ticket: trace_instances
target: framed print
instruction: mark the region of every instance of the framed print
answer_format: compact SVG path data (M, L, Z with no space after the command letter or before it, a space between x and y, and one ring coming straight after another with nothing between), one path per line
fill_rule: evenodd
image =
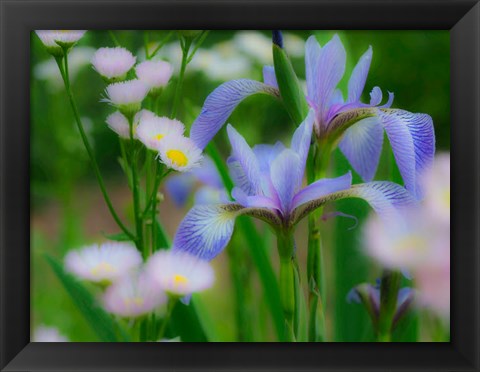
M132 1L62 2L2 0L1 233L1 369L7 371L46 370L478 370L479 305L478 200L480 69L480 5L477 1L369 2L197 2Z

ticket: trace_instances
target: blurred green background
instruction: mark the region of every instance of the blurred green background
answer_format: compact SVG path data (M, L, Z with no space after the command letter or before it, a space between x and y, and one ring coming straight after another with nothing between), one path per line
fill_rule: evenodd
M95 337L44 260L42 253L47 252L62 259L66 251L88 243L105 240L105 234L118 232L105 206L75 125L57 67L33 32L31 43L31 269L32 329L41 324L58 327L71 341L94 341ZM438 151L450 151L450 80L449 33L445 31L380 31L285 31L285 47L300 78L304 79L303 43L314 33L322 46L337 32L348 51L346 73L340 85L344 92L353 66L370 44L373 48L373 58L362 101L368 102L371 89L378 85L382 90L396 93L393 107L415 112L424 112L433 116ZM359 226L351 230L352 220L339 217L326 221L323 228L328 286L327 299L327 330L330 341L373 341L373 336L366 312L359 304L347 304L346 295L354 285L367 281L373 283L381 271L362 254L361 237L362 220L370 210L360 201L340 201L334 208L360 218ZM198 114L207 95L222 82L241 77L260 80L263 64L272 64L270 33L257 31L212 31L188 67L178 117L188 128ZM114 109L101 101L105 84L88 62L96 48L115 45L107 31L88 31L70 54L73 90L82 117L113 201L123 216L131 216L130 194L117 159L119 152L117 136L105 125L105 119ZM211 319L212 331L218 341L234 341L242 334L272 328L255 272L248 258L240 263L245 268L251 287L250 300L242 304L251 318L245 330L235 326L235 292L229 267L228 254L223 254L213 262L218 277L215 286L200 297ZM294 127L282 106L270 97L260 95L246 99L229 119L250 144L289 141ZM167 35L168 31L113 31L119 43L143 60L145 44L150 48ZM173 63L176 71L160 100L159 115L169 115L181 56L175 32L158 56ZM393 339L402 341L427 340L420 326L424 315L412 314L399 328ZM178 210L167 197L161 207L160 218L171 236L188 208ZM306 228L303 224L297 231L297 244L301 267L305 267L306 251ZM391 173L390 149L386 144L376 179L387 178ZM343 175L349 167L342 154L336 150L330 176ZM224 129L216 136L215 140L226 160L229 148ZM234 261L236 253L244 249L241 237L235 235L229 251ZM263 235L272 242L272 259L276 268L275 242L266 226L257 224ZM355 175L354 182L361 182Z

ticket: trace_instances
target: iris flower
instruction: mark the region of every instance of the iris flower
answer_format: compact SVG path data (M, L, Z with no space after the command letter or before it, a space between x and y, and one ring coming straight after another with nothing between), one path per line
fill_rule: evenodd
M232 126L228 125L227 130L233 153L228 160L229 169L235 185L231 194L236 201L222 204L198 205L192 208L181 223L174 239L174 249L192 253L208 261L217 256L228 243L233 232L235 218L240 215L249 215L269 223L277 233L292 232L296 224L312 211L330 201L352 197L365 199L379 215L388 215L396 210L397 206L413 203L412 195L401 186L390 182L373 182L351 186L352 179L350 173L334 179L321 179L305 187L302 185L315 117L313 109L294 133L289 149L279 142L274 145L257 145L252 150L245 140Z
M337 86L345 73L346 55L345 48L336 34L325 46L321 47L313 35L307 40L305 48L305 58L307 89L306 100L315 113L314 131L319 141L328 142L334 147L338 144L341 150L352 166L365 182L371 181L376 173L383 144L383 132L387 133L399 170L407 189L418 198L422 196L418 181L418 175L433 161L435 142L432 118L426 114L418 114L390 107L393 101L393 94L389 92L389 100L382 106L382 90L378 87L374 87L370 94L370 103L364 103L360 101L364 88L372 57L372 47L364 53L353 70L348 83L348 92L346 100ZM200 115L192 125L191 138L203 149L221 128L235 108L244 98L256 93L265 93L278 97L279 93L273 68L267 66L264 70L264 83L246 79L228 81L217 88L207 97Z

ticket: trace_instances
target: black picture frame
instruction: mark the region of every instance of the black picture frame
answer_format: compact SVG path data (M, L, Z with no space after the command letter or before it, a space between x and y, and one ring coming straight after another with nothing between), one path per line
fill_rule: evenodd
M340 370L355 371L396 370L480 371L479 335L480 283L479 246L480 64L480 2L471 0L391 1L361 0L315 1L295 0L261 1L154 1L0 0L1 49L0 184L0 281L0 322L1 342L0 367L2 371L163 370L269 370L273 371ZM451 201L452 231L452 288L451 343L406 343L402 344L352 343L289 344L271 343L242 344L238 343L212 344L160 343L136 344L80 343L29 343L30 297L29 120L30 31L37 29L449 29L451 37L451 125L452 197Z

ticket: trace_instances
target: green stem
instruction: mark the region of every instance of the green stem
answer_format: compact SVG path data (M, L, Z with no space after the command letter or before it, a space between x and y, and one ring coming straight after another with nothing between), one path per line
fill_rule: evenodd
M396 271L384 270L381 281L380 304L380 308L378 324L378 331L377 336L379 342L390 342L393 322L396 310L398 293L400 288L401 278L401 273Z
M116 47L120 47L121 45L116 37L113 32L113 31L110 30L108 31L109 35L114 43Z
M178 301L178 298L174 297L170 297L170 298L167 305L167 309L161 326L158 333L157 340L161 340L164 337L167 325L171 317L173 311Z
M183 84L186 67L188 63L188 55L189 51L192 41L190 38L186 38L182 44L182 59L180 72L176 87L173 105L171 115L172 118L176 118L179 103Z
M158 52L169 40L173 34L173 31L170 31L165 38L161 41L160 41L158 45L151 54L146 58L148 59L152 59Z
M108 194L98 165L95 158L93 150L89 142L82 123L80 117L71 89L69 75L67 50L64 49L64 59L65 67L62 66L62 58L55 58L64 82L67 94L74 116L75 120L83 142L86 149L103 196L110 213L121 230L133 240L136 238L126 227L122 222L116 212L112 204Z
M140 210L139 187L139 183L137 171L137 152L135 148L135 142L133 128L133 118L128 118L129 122L130 146L130 163L132 179L133 204L134 206L134 216L136 231L137 238L135 242L138 249L143 255L146 260L148 253L148 247L143 245L143 222Z
M277 233L277 246L280 259L280 266L279 283L282 307L285 325L285 334L287 341L295 341L295 326L294 322L295 318L295 273L294 242L293 233L290 231L281 231Z
M187 60L187 64L190 63L194 56L197 51L203 43L207 36L208 36L209 32L210 31L206 30L204 31L203 31L198 39L192 52L188 57Z

